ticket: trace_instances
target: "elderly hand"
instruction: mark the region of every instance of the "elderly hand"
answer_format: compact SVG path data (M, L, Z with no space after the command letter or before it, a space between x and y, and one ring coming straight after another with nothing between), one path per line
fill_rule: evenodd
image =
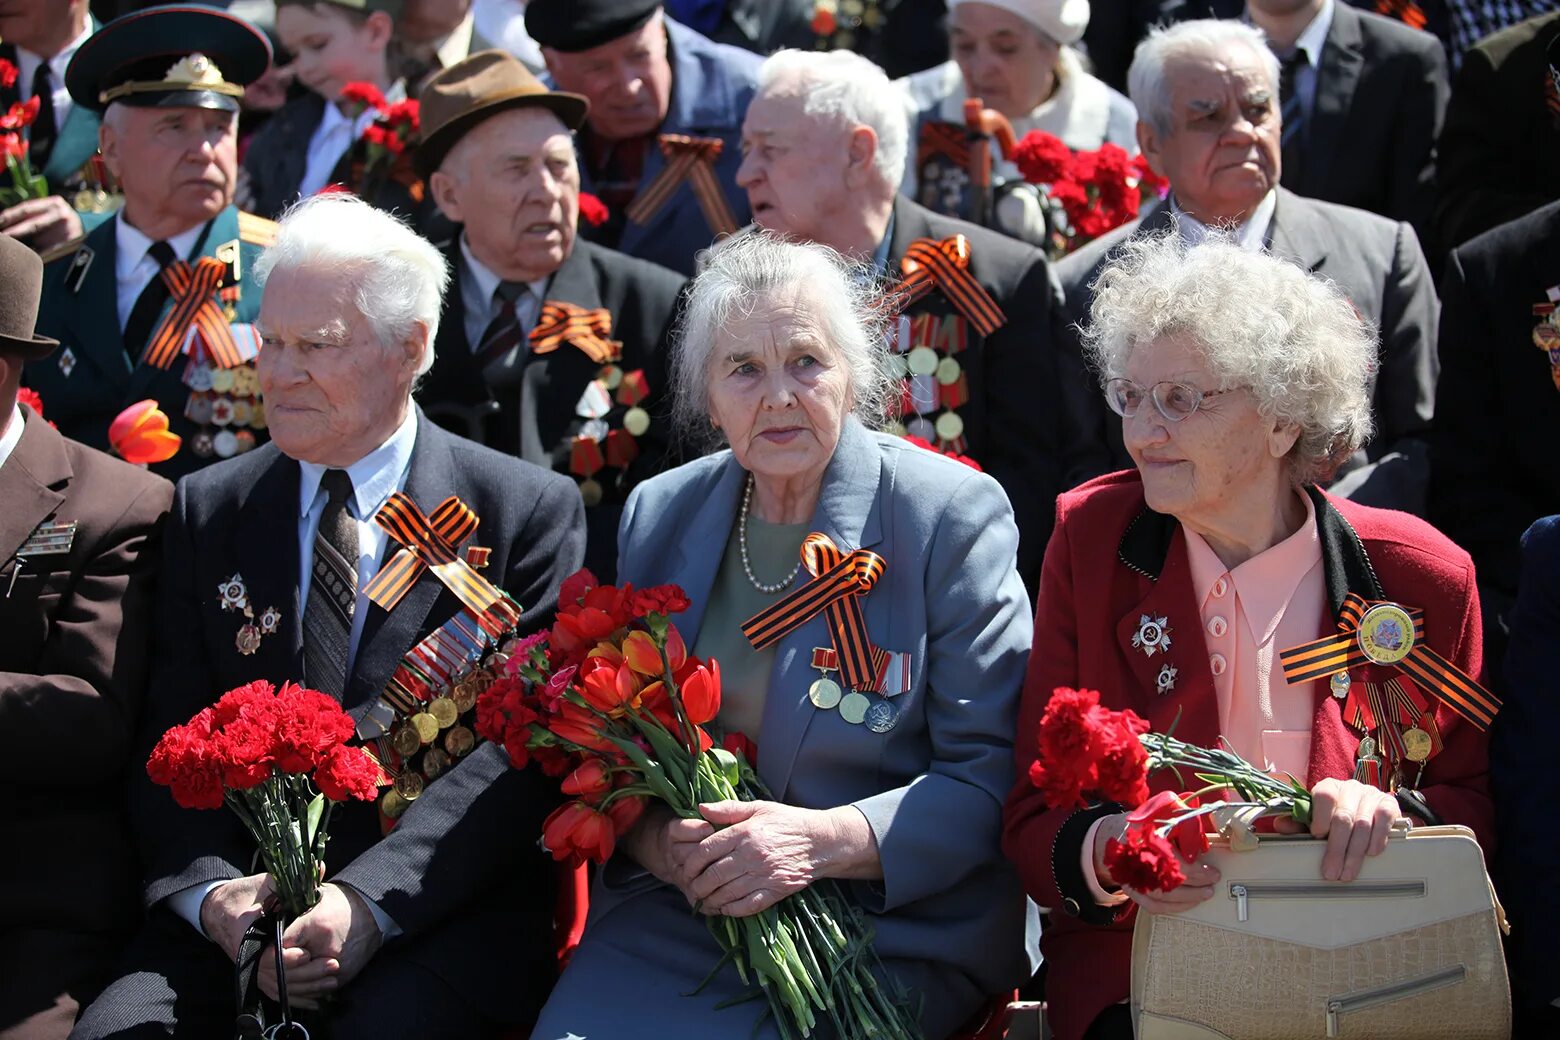
M350 887L328 883L321 886L319 902L287 928L282 937L283 963L287 978L289 1002L295 1007L316 1008L325 996L351 981L365 966L382 944L382 935L370 909L362 897ZM273 1000L278 999L274 956L268 954L261 959L259 981L262 992Z
M1180 885L1166 892L1145 892L1126 886L1118 886L1142 910L1149 913L1181 913L1203 902L1215 895L1214 887L1221 876L1217 868L1203 862L1199 859L1189 863L1183 860L1183 870L1186 880ZM1095 832L1093 860L1097 882L1106 890L1116 887L1105 864L1105 847L1111 839L1121 840L1127 826L1126 814L1115 814L1104 818Z
M207 937L217 944L231 960L236 961L243 937L248 928L263 912L265 903L273 893L269 874L262 873L225 882L211 889L201 903L199 914L201 926Z
M68 242L84 233L79 215L62 197L51 195L43 198L24 200L0 212L0 232L17 239L31 239L32 248L42 251Z
M1326 837L1327 843L1322 862L1322 877L1330 881L1352 881L1357 877L1365 857L1378 855L1385 850L1393 822L1403 816L1395 796L1355 780L1324 779L1312 789L1312 819L1309 831L1315 837ZM1274 828L1284 833L1301 833L1307 828L1286 817L1276 821Z

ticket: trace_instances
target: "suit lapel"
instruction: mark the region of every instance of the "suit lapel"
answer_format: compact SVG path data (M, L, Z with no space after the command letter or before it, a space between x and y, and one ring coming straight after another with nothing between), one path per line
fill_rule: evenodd
M64 494L55 487L63 487L74 475L59 436L42 423L33 412L24 409L23 432L10 457L0 468L0 501L6 504L0 511L0 567L10 561L35 528L50 517L65 500Z
M1344 129L1364 64L1363 44L1358 15L1345 4L1335 4L1333 19L1323 49L1316 76L1316 89L1310 126L1305 129L1304 139L1305 157L1302 167L1302 186L1313 194L1325 190L1335 157L1344 147Z
M808 671L813 647L832 645L826 617L820 613L778 642L762 719L761 774L774 792L783 797L802 739L818 710L806 696L812 676ZM883 541L878 491L882 476L882 454L866 429L853 419L847 421L824 479L809 531L825 533L842 553L877 546ZM890 569L897 561L887 560Z
M83 245L92 251L91 263L76 292L67 285L68 303L63 309L65 325L77 350L97 367L121 390L128 384L132 371L132 364L126 352L118 315L117 286L117 248L116 225L123 215L117 215L89 233Z
M252 487L241 506L234 529L234 570L214 576L220 583L237 574L244 580L255 616L274 606L282 616L277 633L264 636L250 663L256 674L276 680L304 680L302 622L298 581L301 568L297 533L300 470L297 462L275 450L275 457ZM234 638L245 619L231 614ZM216 587L202 591L216 597ZM218 645L219 654L229 652L226 646Z
M1296 263L1308 271L1316 272L1326 260L1328 253L1328 244L1314 233L1312 223L1306 219L1304 199L1279 186L1273 215L1268 234L1268 250L1273 255Z

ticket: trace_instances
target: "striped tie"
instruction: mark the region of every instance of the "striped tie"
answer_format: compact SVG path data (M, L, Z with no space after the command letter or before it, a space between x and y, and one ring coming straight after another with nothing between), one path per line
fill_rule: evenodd
M520 304L529 296L529 288L523 283L501 282L494 292L494 317L484 332L476 354L478 367L489 387L506 388L517 384L524 365L525 355L524 343L526 334L519 316Z
M1288 175L1291 182L1296 180L1301 165L1305 126L1305 119L1297 80L1300 69L1310 66L1305 50L1297 48L1288 55L1281 58L1280 92L1282 129L1281 142L1284 175Z
M310 589L304 615L304 644L306 676L310 686L341 700L344 693L350 648L350 636L357 592L358 526L346 505L354 492L349 474L342 469L329 469L320 482L328 497L314 542Z

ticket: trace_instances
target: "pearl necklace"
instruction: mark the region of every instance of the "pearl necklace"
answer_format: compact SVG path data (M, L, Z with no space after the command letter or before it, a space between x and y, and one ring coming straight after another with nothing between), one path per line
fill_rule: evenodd
M739 547L742 564L746 577L755 589L766 594L776 594L787 588L795 579L801 567L800 559L789 575L783 581L773 584L766 584L758 580L750 564L747 534L747 524L754 484L754 479L750 473L746 484L739 519Z

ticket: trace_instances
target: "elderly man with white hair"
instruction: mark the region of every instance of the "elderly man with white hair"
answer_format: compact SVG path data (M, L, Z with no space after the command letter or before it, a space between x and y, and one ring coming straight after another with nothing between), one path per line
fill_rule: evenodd
M1279 101L1279 64L1260 31L1235 20L1193 20L1155 31L1138 47L1130 75L1130 94L1139 111L1138 135L1143 155L1170 184L1170 198L1143 217L1092 242L1058 264L1072 327L1087 317L1096 278L1124 242L1176 228L1189 243L1202 240L1212 227L1227 230L1244 249L1269 252L1333 281L1375 329L1380 340L1370 388L1376 435L1340 464L1332 491L1365 504L1423 512L1428 475L1427 442L1435 395L1439 306L1428 266L1412 226L1359 210L1301 197L1281 187L1281 111ZM1129 461L1120 434L1096 398L1093 436L1117 466Z
M222 692L254 680L295 680L340 699L364 739L390 738L408 798L341 805L333 817L321 901L282 935L288 990L295 1008L327 1005L334 1035L471 1037L533 1016L551 977L552 869L533 841L554 796L534 774L511 769L499 747L458 745L442 727L429 747L401 748L397 737L410 718L382 695L407 654L431 633L471 617L431 569L425 569L387 611L365 589L397 548L374 518L397 491L427 515L455 495L478 517L477 531L456 549L486 548L485 575L522 606L521 631L534 632L549 623L562 579L579 567L585 538L581 499L569 479L457 437L429 422L411 400L413 385L430 366L448 268L438 251L395 219L352 197L325 194L290 211L256 274L268 287L261 313L260 381L269 405L271 444L186 479L176 493L161 579L154 670L141 729L139 762L165 730L190 718ZM73 1035L84 1040L161 1027L160 1035L209 1039L234 1029L233 962L244 934L268 898L267 874L252 872L250 844L230 814L189 812L135 769L131 819L145 870L148 919L120 978L88 1009ZM259 988L275 997L274 957L262 956ZM383 838L381 813L397 822Z
M934 213L899 194L909 131L902 97L881 70L853 53L779 51L761 67L759 89L743 126L744 161L736 176L747 192L758 227L831 247L867 267L892 289L908 278L907 291L893 293L901 313L889 335L905 390L890 429L922 438L942 451L972 457L999 481L1013 503L1021 532L1020 571L1028 580L1037 574L1059 491L1104 468L1082 471L1070 448L1085 439L1071 435L1068 418L1090 392L1081 371L1060 372L1057 354L1062 301L1047 260L1039 250L985 228Z

